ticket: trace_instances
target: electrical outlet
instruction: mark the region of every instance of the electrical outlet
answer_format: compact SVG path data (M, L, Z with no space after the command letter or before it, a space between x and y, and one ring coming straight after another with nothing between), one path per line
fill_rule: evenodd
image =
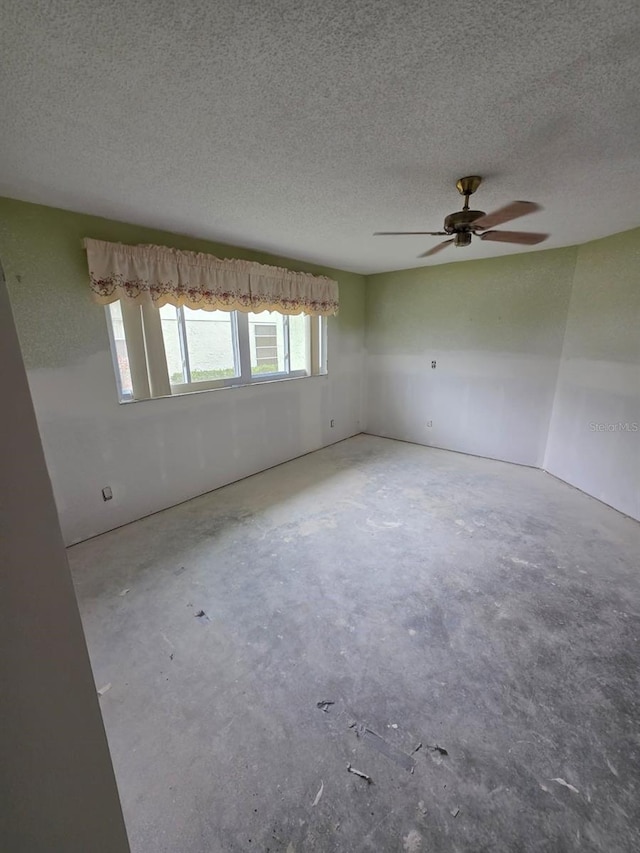
M428 420L430 421L427 421L427 426L428 428L432 428L433 424L432 420Z
M432 369L435 369L436 367L436 360L432 360L431 365Z
M112 499L113 495L111 487L107 486L102 489L102 493L103 499L104 501L108 501Z

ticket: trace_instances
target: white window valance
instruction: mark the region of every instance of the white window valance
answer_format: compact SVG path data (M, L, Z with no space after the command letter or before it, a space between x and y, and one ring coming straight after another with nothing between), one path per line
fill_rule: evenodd
M338 308L338 283L329 278L243 260L231 259L221 260L212 255L178 250L161 246L117 244L86 238L84 244L87 254L91 287L95 300L101 304L108 304L121 299L161 306L169 304L197 309L251 312L274 311L284 314L308 314L314 316L336 315Z

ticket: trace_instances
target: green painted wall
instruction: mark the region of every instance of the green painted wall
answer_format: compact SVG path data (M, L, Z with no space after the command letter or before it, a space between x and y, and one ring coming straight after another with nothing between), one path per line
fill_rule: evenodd
M345 331L362 330L364 323L364 276L299 261L185 236L0 197L0 254L27 368L61 366L105 349L108 343L103 313L97 310L91 298L88 283L86 255L81 245L84 237L131 244L148 243L277 265L291 269L326 275L338 280L340 287L340 314L333 322Z
M640 228L638 228L578 246L577 261L573 279L573 289L569 317L562 358L579 358L584 356L609 361L637 363L640 344Z
M366 340L368 353L407 354L419 355L426 349L455 349L516 352L536 352L548 345L555 347L562 341L563 324L549 323L550 318L566 312L568 301L567 284L571 279L576 260L577 246L558 249L385 273L370 276L367 281Z

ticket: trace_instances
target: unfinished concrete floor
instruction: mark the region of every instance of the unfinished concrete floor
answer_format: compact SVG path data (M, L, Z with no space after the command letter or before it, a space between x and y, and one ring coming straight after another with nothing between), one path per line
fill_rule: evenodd
M637 851L640 847L640 724L638 678L640 659L640 525L540 471L363 435L278 467L69 549L97 685L112 684L101 701L133 853L399 851L407 853L533 851ZM372 784L347 772L348 763L372 777Z

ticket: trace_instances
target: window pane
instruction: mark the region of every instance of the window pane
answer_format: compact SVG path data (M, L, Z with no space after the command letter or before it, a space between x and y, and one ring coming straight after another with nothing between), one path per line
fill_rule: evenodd
M115 348L114 359L119 375L120 386L122 397L133 397L133 392L128 352L127 348L120 301L109 304L111 324Z
M290 352L290 367L291 371L305 371L310 372L309 357L309 329L310 325L308 316L303 314L288 317L289 318Z
M170 383L175 384L186 382L187 380L183 370L183 360L180 340L178 320L178 309L172 305L165 305L160 308L161 323Z
M286 370L285 359L285 353L284 316L276 312L265 311L258 313L249 313L248 317L252 375L282 372Z
M188 354L192 382L207 381L235 377L239 375L236 365L234 337L233 331L234 317L233 312L194 310L184 307L184 311Z

